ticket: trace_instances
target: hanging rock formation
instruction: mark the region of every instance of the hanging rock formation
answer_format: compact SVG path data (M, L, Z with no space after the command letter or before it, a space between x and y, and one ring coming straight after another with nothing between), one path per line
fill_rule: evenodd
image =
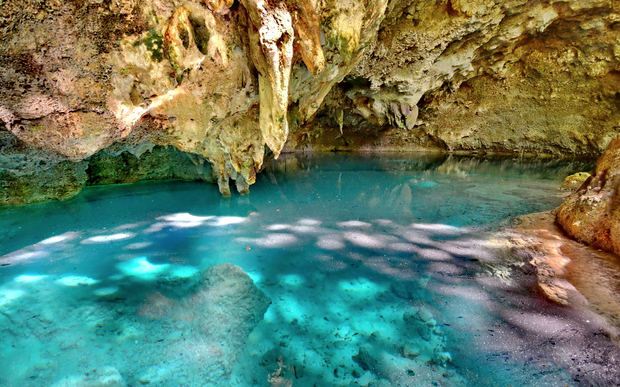
M290 148L306 145L316 150L355 150L359 149L402 150L437 148L454 152L496 152L537 155L546 154L561 156L599 156L614 136L620 133L620 114L617 107L617 93L620 88L620 46L617 39L619 10L616 3L608 1L426 1L390 1L377 37L366 50L363 59L342 83L332 90L314 121L292 135ZM321 130L321 137L307 136L311 127Z
M441 149L445 151L531 153L598 156L618 131L617 91L620 83L620 46L616 40L618 13L614 3L606 0L547 1L371 0L239 0L98 0L78 1L6 0L0 19L0 138L17 137L4 142L0 152L0 168L11 173L13 187L42 180L56 180L69 169L82 182L81 160L113 145L130 148L150 144L173 147L209 160L222 194L230 194L229 182L234 179L238 192L247 192L261 169L267 149L276 159L281 152L308 147L316 149ZM70 197L60 189L55 193L20 198L21 202ZM24 149L39 154L35 157L25 157ZM10 197L0 203L16 203Z

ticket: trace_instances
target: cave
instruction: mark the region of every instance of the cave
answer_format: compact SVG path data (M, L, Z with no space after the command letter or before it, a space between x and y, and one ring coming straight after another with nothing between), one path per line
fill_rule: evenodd
M620 58L618 6L612 1L352 0L145 0L75 1L5 0L0 11L0 359L0 386L372 386L616 386L620 384Z

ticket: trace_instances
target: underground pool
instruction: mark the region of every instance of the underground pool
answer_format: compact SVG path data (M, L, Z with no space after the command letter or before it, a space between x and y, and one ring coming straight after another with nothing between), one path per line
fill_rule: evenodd
M509 257L496 233L520 215L553 209L563 201L559 187L566 175L593 167L588 162L389 155L330 154L321 156L289 155L266 167L249 195L221 198L216 186L197 182L164 181L88 188L72 200L0 208L0 386L487 386L554 386L612 384L620 373L605 364L619 355L593 314L551 304L510 273L528 271Z

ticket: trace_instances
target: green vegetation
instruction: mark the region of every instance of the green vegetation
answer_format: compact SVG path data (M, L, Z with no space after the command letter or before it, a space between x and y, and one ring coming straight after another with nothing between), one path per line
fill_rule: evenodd
M143 43L151 53L152 59L159 62L163 59L163 37L152 27L148 32L144 38L139 40L134 43L134 46L137 46Z

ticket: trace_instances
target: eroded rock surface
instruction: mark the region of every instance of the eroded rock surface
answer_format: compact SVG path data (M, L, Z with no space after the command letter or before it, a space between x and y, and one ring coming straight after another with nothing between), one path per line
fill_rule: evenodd
M29 1L7 0L0 21L0 119L7 131L43 154L54 153L52 164L82 160L119 142L128 147L146 143L173 147L208 159L222 194L230 194L229 181L234 179L238 192L247 192L262 167L267 147L273 156L310 145L316 149L439 149L444 151L534 153L598 156L619 130L617 100L620 48L617 39L618 10L615 3L603 0L561 1L499 1L313 0L193 0ZM49 195L24 197L23 202L67 197L50 191ZM37 163L27 158L31 170Z
M146 180L172 179L214 182L211 164L199 155L182 152L171 146L157 146L151 143L143 143L133 146L117 143L79 162L74 162L67 160L56 152L38 149L25 143L6 131L0 131L0 205L16 205L58 199L68 199L76 195L87 185L128 183Z
M620 273L620 264L615 255L593 249L568 238L554 222L555 218L551 212L531 214L519 217L515 226L503 232L509 243L509 255L518 256L527 261L527 265L536 278L535 284L539 291L548 299L559 304L581 308L588 307L607 320L614 328L610 330L610 334L617 337L620 332L620 301L617 296L620 285L616 279Z
M438 148L452 151L595 156L602 153L609 141L620 131L616 92L619 88L617 28L618 9L611 2L601 1L562 2L558 1L529 2L523 1L456 1L391 1L377 38L366 52L363 60L340 85L333 90L315 122L323 132L319 138L306 137L307 128L292 138L291 148L308 145L315 149L387 149L398 150Z
M556 221L567 234L581 242L620 255L620 136L611 142L606 152L598 161L595 175L590 178L557 209Z
M100 281L87 277L74 275L72 282L63 281L59 276L38 276L39 282L10 281L3 285L3 292L8 289L27 298L24 305L2 305L8 333L5 338L7 349L0 350L0 358L18 360L13 372L0 375L1 385L76 387L143 385L232 385L227 378L249 335L261 321L271 301L240 267L230 264L220 264L209 268L201 273L195 269L189 273L187 267L179 267L185 271L182 275L162 272L150 277L137 277L128 274L127 283L94 288ZM29 352L33 347L47 349L32 363ZM177 265L159 266L168 267L179 269ZM145 274L138 270L135 274Z
M246 192L262 165L266 145L278 157L288 136L289 106L294 103L299 120L308 119L318 108L330 88L348 73L361 57L362 48L375 38L387 1L344 2L288 1L188 1L182 2L151 0L142 2L119 0L110 4L92 1L83 4L33 1L22 7L19 2L9 2L2 29L9 39L0 48L3 88L0 94L0 115L8 130L25 142L39 148L50 149L75 162L122 139L132 144L147 141L161 145L173 145L183 151L201 155L211 161L222 193L229 194L228 179L236 179L238 191Z

